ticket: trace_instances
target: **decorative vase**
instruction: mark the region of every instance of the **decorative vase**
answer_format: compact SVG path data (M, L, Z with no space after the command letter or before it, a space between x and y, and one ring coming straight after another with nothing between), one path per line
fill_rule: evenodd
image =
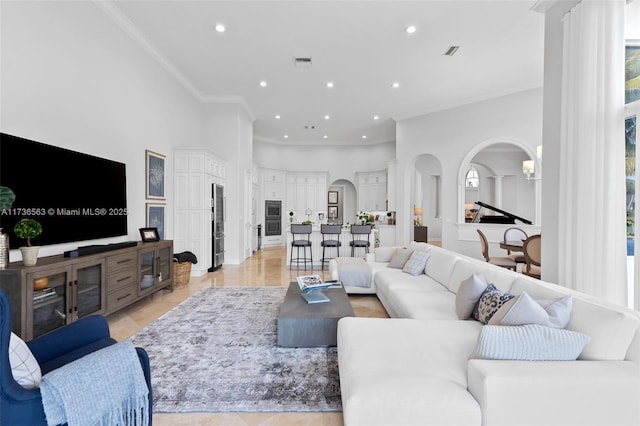
M9 253L10 249L9 244L9 236L2 232L2 228L0 228L0 269L6 269L9 264Z
M30 246L26 247L20 247L21 252L24 266L32 266L36 265L38 256L39 246Z
M36 291L42 290L47 287L49 281L48 277L40 277L42 278L37 278L33 280L33 290Z

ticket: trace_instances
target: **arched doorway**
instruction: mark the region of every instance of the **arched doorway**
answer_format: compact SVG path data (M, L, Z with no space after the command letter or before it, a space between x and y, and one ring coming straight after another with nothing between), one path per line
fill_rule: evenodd
M354 222L357 214L357 195L355 186L351 181L344 179L338 179L331 183L328 188L328 192L337 192L337 203L327 203L327 211L328 223L346 224Z
M477 209L476 201L480 201L532 221L535 225L540 223L541 160L531 147L520 140L504 138L487 140L474 147L465 157L461 163L458 173L458 196L457 219L458 223L463 223L468 219L470 207ZM535 172L527 177L523 172L523 161L533 161ZM470 170L475 170L478 175L478 187L470 187L468 178Z

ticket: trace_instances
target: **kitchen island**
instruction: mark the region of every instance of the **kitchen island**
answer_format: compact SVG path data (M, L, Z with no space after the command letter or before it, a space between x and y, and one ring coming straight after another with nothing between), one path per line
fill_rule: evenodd
M336 254L336 249L327 247L325 254L326 258L343 257L351 257L351 248L349 244L352 240L352 238L349 226L343 226L340 237L341 247L338 248L338 254ZM323 238L321 233L319 224L313 224L312 229L312 234L310 235L313 264L313 268L321 268L322 252L323 248L321 244ZM393 243L395 243L395 225L376 224L372 229L370 237L370 252L378 245L392 245L385 242L380 242L379 236L384 235L393 235ZM290 226L287 226L286 232L286 241L287 251L286 264L289 265L291 257L291 247L292 235L290 231ZM360 249L356 251L356 256L364 257L364 250ZM335 239L335 235L328 235L326 239ZM300 249L300 256L302 256L302 249ZM301 263L300 268L305 268ZM296 252L293 257L297 257Z

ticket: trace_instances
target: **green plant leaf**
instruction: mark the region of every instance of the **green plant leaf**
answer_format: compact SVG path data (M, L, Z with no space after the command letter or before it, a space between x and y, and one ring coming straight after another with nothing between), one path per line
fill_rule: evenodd
M20 238L26 239L27 246L31 246L30 239L36 237L41 234L42 230L41 224L37 221L33 219L28 218L24 218L17 222L13 229L15 234Z
M0 210L9 209L11 208L13 203L15 200L15 195L11 189L5 186L0 186Z

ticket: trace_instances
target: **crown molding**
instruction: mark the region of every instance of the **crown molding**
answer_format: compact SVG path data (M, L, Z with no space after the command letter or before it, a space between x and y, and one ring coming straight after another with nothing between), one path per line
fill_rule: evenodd
M207 104L236 104L242 107L247 114L253 122L257 119L255 115L243 97L235 95L221 95L219 96L205 96L200 99L201 102Z

